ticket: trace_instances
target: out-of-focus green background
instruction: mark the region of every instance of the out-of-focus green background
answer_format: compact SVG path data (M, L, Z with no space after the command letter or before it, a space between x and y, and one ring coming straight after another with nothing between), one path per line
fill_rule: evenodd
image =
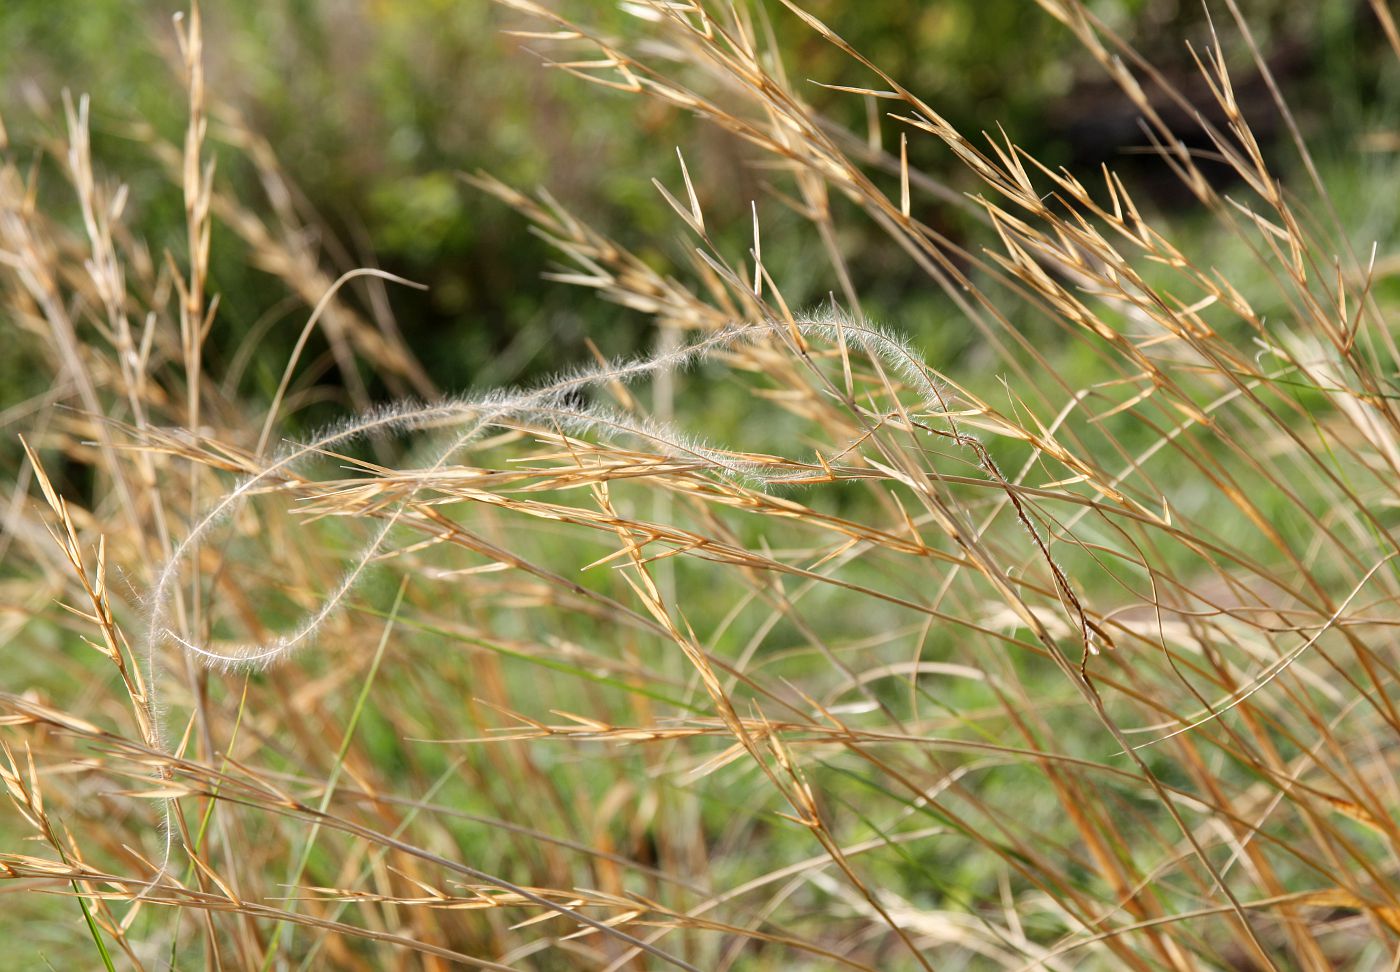
M457 178L482 168L523 189L546 185L562 202L666 272L678 270L690 242L649 181L679 184L675 148L683 146L712 227L746 247L750 199L763 205L765 259L792 303L819 303L836 285L815 247L764 191L765 174L745 164L754 154L721 132L642 98L604 90L542 66L540 55L505 30L534 24L485 0L274 0L262 3L208 3L204 8L210 95L267 139L304 201L330 272L370 263L429 285L426 294L394 287L390 292L397 323L442 389L509 383L587 356L585 337L614 353L647 341L647 323L637 315L539 277L552 258L521 218ZM1125 170L1145 203L1174 213L1189 234L1189 201L1161 166L1133 151L1145 143L1134 113L1064 28L1027 0L941 0L929 3L811 1L811 10L969 133L1004 130L1041 160L1089 173L1105 160ZM138 119L179 145L186 111L170 17L176 5L148 0L9 0L0 7L0 102L13 153L26 153L62 124L59 90L91 93L97 158L132 188L131 212L155 251L184 249L180 192L131 131ZM1343 161L1349 174L1333 187L1345 201L1353 184L1364 202L1369 171L1388 162L1396 96L1385 43L1364 0L1308 4L1285 0L1254 0L1241 6L1326 166ZM871 226L844 218L841 239L870 315L915 330L943 357L963 353L970 339L929 282ZM1092 5L1110 25L1208 103L1182 39L1209 46L1209 26L1200 5L1182 0L1102 0ZM288 295L281 282L247 265L243 246L227 231L216 232L212 283L223 304L208 347L213 372L232 355L255 322ZM763 3L785 64L794 77L863 85L870 78L775 2ZM1266 137L1282 135L1278 119L1224 8L1215 11L1253 128ZM274 386L306 310L293 304L270 327L248 372L248 393L263 396ZM267 205L253 172L238 154L218 147L221 183L254 210ZM810 84L806 94L835 119L865 132L864 101ZM981 245L956 209L916 196L920 216L969 246ZM913 138L910 161L958 189L970 188L939 148ZM635 31L637 23L612 4L558 5L610 30ZM34 392L22 363L10 360L5 384L19 396ZM45 191L62 194L62 179L40 169ZM885 122L887 148L897 129Z

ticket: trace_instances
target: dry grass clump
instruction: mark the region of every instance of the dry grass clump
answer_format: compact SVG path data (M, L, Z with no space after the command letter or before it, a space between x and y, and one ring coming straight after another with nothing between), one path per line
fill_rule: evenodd
M680 185L656 187L694 237L692 280L669 278L541 193L531 197L485 174L470 179L529 218L562 261L552 276L655 319L659 350L520 389L439 398L391 326L356 313L296 225L270 152L203 91L197 12L181 34L191 108L184 148L148 143L184 189L184 252L158 255L124 229L125 192L95 173L83 100L44 149L72 185L80 230L49 214L15 152L0 171L0 261L13 345L53 376L53 392L6 411L27 442L5 518L4 780L18 814L1 829L10 929L38 953L111 966L599 968L1371 969L1400 964L1400 793L1396 785L1400 353L1369 243L1357 254L1281 95L1302 178L1286 182L1237 109L1220 39L1198 57L1223 117L1208 161L1186 148L1153 107L1177 92L1078 1L1041 0L1140 106L1147 136L1239 255L1237 272L1176 241L1112 171L1076 174L1042 165L1007 137L966 134L793 2L781 25L724 5L641 0L636 37L608 38L528 0L506 0L559 70L691 112L743 138L770 172L774 199L755 204L752 247L734 254L707 223L682 157ZM209 331L225 325L207 260L216 219L308 306L308 323L273 401L248 401L203 353ZM975 327L981 355L949 363L924 360L901 321L869 322L844 255L839 213L878 226L947 294L948 327ZM840 130L810 106L777 59L775 35L812 30L863 66L871 82L841 90L885 107L899 152ZM832 310L799 312L764 261L760 214L776 200L810 225L803 247L830 263ZM336 367L354 411L324 433L276 445L278 422L316 397L319 369ZM208 159L210 135L249 153L271 195L266 206L227 198ZM971 253L918 218L926 193L977 211L989 246ZM946 148L947 178L910 169L907 140L932 139ZM360 367L425 400L368 408ZM1232 0L1232 38L1271 76ZM300 355L319 341L327 356L299 380ZM743 392L743 421L710 420Z

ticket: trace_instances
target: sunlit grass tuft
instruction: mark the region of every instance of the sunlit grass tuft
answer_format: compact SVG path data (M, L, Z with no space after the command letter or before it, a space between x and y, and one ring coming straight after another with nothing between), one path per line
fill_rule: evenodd
M1263 144L1239 107L1222 48L1237 47L1276 88L1242 16L1195 56L1215 104L1199 114L1210 151L1189 150L1158 109L1183 95L1079 2L1042 1L1135 102L1159 156L1210 221L1208 234L1159 214L1124 177L1042 165L1007 133L967 133L795 3L774 20L716 5L631 2L635 33L606 37L541 5L505 2L555 69L727 129L757 158L774 192L753 204L743 246L708 217L685 156L655 183L694 256L686 279L669 276L553 199L480 174L467 178L529 220L559 258L547 275L655 321L655 348L522 387L436 396L398 335L355 313L352 280L327 277L288 218L228 196L209 161L211 136L246 153L277 196L276 161L204 85L198 12L179 28L191 116L182 148L144 134L184 204L183 244L160 256L126 230L128 192L104 179L91 155L87 100L67 101L64 133L42 148L71 184L80 220L70 225L39 204L34 175L12 149L0 171L0 269L16 342L54 377L54 394L10 411L28 430L4 535L7 644L24 645L0 694L12 802L0 870L13 889L78 896L77 909L39 892L13 896L16 923L60 922L51 951L74 962L250 968L389 967L403 956L480 968L1364 969L1394 967L1400 923L1396 766L1400 387L1388 242L1357 239L1279 92L1286 145ZM210 329L233 326L208 267L215 225L224 225L307 306L301 341L270 401L248 400L218 362L204 355ZM907 320L870 320L848 257L850 226L885 235L925 277L948 327L973 332L971 352L930 359ZM817 113L780 59L790 38L818 38L848 55L870 81L838 90L880 109L869 124L899 133L897 158ZM781 204L804 224L797 243L830 282L830 306L814 312L785 297L765 216ZM335 369L355 409L324 431L279 440L279 420L316 397L319 369ZM954 241L930 214L961 198L982 236ZM366 367L425 395L369 406ZM942 171L911 169L909 144L940 146Z

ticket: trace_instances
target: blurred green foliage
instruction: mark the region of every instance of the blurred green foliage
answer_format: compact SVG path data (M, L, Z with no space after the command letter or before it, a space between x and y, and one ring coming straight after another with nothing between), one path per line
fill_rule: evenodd
M315 214L311 224L341 246L337 269L372 263L431 286L426 294L394 288L391 302L406 337L444 388L511 382L585 357L584 337L615 354L648 340L647 321L570 288L538 281L552 257L519 217L459 181L457 172L485 169L524 189L545 184L564 204L665 271L685 275L685 232L649 183L678 181L675 147L682 145L711 222L740 254L748 247L750 200L759 200L766 260L792 303L820 303L835 285L809 238L764 190L765 174L744 164L751 154L724 134L646 100L598 88L541 66L541 55L504 31L525 20L488 2L275 0L256 4L210 3L204 8L209 90L265 136ZM1127 168L1172 207L1181 201L1162 169L1124 151L1140 142L1134 119L1066 29L1025 0L947 0L926 4L862 4L814 0L809 9L970 134L1002 128L1043 161L1091 170L1105 160ZM46 0L11 0L0 7L0 107L17 151L62 122L53 112L59 88L92 92L98 158L131 187L138 228L157 249L183 250L179 192L128 131L138 118L178 145L186 119L169 4L138 0L94 0L60 7ZM1385 51L1363 1L1312 5L1256 0L1243 5L1257 40L1276 62L1291 104L1324 147L1354 157L1357 134L1375 130L1397 97L1381 76ZM942 358L972 351L966 326L937 327L951 312L917 269L871 225L847 218L841 239L869 313L915 331ZM1201 50L1212 41L1203 9L1180 0L1101 0L1093 6L1106 22L1180 80L1195 72L1183 36ZM216 239L213 277L224 304L209 353L228 360L254 322L286 294L280 284L248 267L240 244L225 232ZM794 76L860 86L874 79L771 0L758 6ZM301 320L292 312L272 329L249 373L264 392L275 382ZM836 120L863 134L867 125L865 100L811 84L805 94ZM254 210L264 205L255 176L235 153L224 151L219 178ZM910 161L959 190L968 187L940 146L915 138ZM559 4L608 31L635 32L637 23L614 5ZM958 241L975 245L965 214L921 199L922 216ZM1223 9L1215 11L1232 63L1249 76L1248 54ZM898 130L887 120L881 126L888 149ZM1256 115L1251 121L1268 132L1278 125Z

